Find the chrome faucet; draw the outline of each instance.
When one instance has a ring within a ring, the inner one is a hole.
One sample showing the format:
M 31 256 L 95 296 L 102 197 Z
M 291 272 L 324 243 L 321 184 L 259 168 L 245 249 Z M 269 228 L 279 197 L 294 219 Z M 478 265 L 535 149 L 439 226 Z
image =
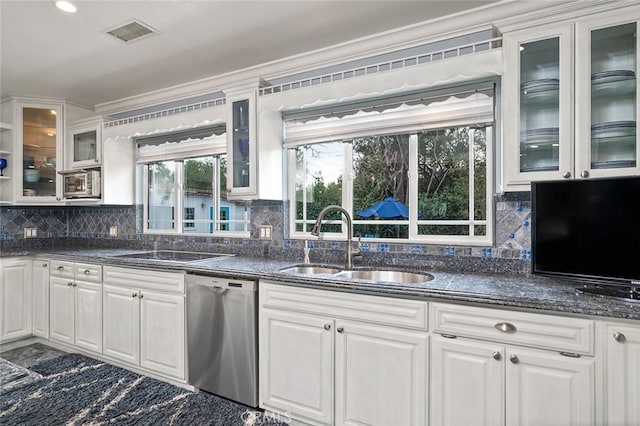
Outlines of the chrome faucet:
M 319 236 L 323 218 L 329 211 L 340 211 L 345 216 L 347 224 L 347 237 L 346 260 L 346 269 L 352 269 L 353 263 L 353 256 L 361 254 L 360 248 L 353 248 L 352 239 L 353 241 L 353 230 L 352 219 L 350 215 L 343 207 L 336 205 L 329 205 L 320 212 L 314 225 L 311 231 L 311 235 Z

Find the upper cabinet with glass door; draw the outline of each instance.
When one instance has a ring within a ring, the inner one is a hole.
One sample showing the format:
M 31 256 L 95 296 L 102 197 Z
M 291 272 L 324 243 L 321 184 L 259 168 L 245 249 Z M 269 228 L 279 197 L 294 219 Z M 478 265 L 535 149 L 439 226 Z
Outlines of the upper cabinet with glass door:
M 59 155 L 62 151 L 64 127 L 64 103 L 30 103 L 16 102 L 15 107 L 15 119 L 14 128 L 16 132 L 16 143 L 17 147 L 14 161 L 22 168 L 22 175 L 15 188 L 16 194 L 15 199 L 24 202 L 55 202 L 60 200 L 60 177 L 57 172 L 61 162 Z
M 102 118 L 93 118 L 72 123 L 68 127 L 68 132 L 67 143 L 65 147 L 66 161 L 65 168 L 70 169 L 78 169 L 95 167 L 100 166 L 101 162 L 102 146 Z
M 638 136 L 638 56 L 637 33 L 639 14 L 617 13 L 609 16 L 603 16 L 578 22 L 576 28 L 576 46 L 577 52 L 576 75 L 576 174 L 583 178 L 592 177 L 634 175 L 640 173 L 640 140 Z
M 560 178 L 572 171 L 572 121 L 571 117 L 572 73 L 572 25 L 546 27 L 533 31 L 529 30 L 512 33 L 504 36 L 504 58 L 505 64 L 504 87 L 504 168 L 507 185 L 528 184 L 531 180 Z
M 229 108 L 229 119 L 227 123 L 227 156 L 228 160 L 227 167 L 227 196 L 231 199 L 251 198 L 257 195 L 256 174 L 257 153 L 256 148 L 256 90 L 245 93 L 227 95 L 226 101 Z

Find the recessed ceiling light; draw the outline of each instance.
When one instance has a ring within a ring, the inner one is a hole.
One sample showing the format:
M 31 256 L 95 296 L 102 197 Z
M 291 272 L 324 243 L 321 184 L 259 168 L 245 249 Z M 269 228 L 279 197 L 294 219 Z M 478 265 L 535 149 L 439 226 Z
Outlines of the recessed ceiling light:
M 77 10 L 76 6 L 71 3 L 72 2 L 61 0 L 57 1 L 55 1 L 55 5 L 61 10 L 68 13 L 75 13 Z

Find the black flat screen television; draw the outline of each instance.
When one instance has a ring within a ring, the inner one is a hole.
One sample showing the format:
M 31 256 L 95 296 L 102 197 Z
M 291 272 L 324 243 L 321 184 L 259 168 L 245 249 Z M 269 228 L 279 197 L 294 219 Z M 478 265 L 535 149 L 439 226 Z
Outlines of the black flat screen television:
M 640 177 L 590 179 L 566 181 L 549 181 L 532 183 L 532 273 L 537 274 L 551 275 L 600 284 L 634 286 L 640 285 Z

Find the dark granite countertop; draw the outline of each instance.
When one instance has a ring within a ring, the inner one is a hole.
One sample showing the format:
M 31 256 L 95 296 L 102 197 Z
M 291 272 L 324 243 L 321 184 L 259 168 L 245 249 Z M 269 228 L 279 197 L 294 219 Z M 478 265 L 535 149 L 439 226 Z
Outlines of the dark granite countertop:
M 495 307 L 505 307 L 530 310 L 640 320 L 640 303 L 576 294 L 575 289 L 580 284 L 563 280 L 529 275 L 480 274 L 440 272 L 426 269 L 421 271 L 431 273 L 435 278 L 428 282 L 415 284 L 374 283 L 361 280 L 349 280 L 331 275 L 308 275 L 282 272 L 278 270 L 297 264 L 292 262 L 236 256 L 182 263 L 121 258 L 112 256 L 137 252 L 133 250 L 69 250 L 41 253 L 23 253 L 26 255 L 80 262 L 96 262 L 108 265 L 183 271 L 189 273 L 212 274 L 224 277 L 243 279 L 265 279 L 286 285 L 396 297 L 415 298 L 440 301 L 480 304 Z

